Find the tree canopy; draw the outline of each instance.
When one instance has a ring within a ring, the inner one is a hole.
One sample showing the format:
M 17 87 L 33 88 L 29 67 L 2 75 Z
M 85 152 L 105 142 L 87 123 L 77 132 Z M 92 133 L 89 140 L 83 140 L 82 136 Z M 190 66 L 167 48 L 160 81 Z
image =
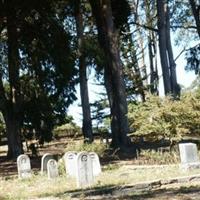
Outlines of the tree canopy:
M 177 81 L 176 62 L 178 58 L 174 58 L 174 43 L 183 49 L 181 53 L 185 53 L 187 63 L 186 70 L 192 70 L 199 75 L 200 59 L 199 38 L 200 26 L 199 11 L 200 5 L 198 0 L 179 1 L 153 0 L 134 1 L 130 0 L 74 0 L 45 0 L 41 1 L 1 0 L 0 5 L 0 110 L 4 119 L 6 134 L 8 141 L 8 157 L 16 157 L 23 152 L 22 143 L 22 138 L 36 137 L 41 143 L 51 140 L 53 128 L 66 122 L 68 106 L 77 100 L 75 86 L 80 82 L 80 88 L 83 116 L 83 135 L 87 141 L 93 142 L 92 125 L 92 118 L 88 93 L 88 68 L 94 68 L 96 80 L 105 86 L 105 93 L 104 103 L 96 102 L 97 117 L 102 121 L 104 113 L 100 111 L 98 105 L 103 110 L 109 106 L 110 113 L 104 116 L 109 118 L 112 141 L 112 147 L 125 151 L 134 147 L 129 137 L 128 104 L 148 101 L 148 93 L 159 95 L 159 67 L 161 68 L 165 95 L 170 95 L 173 100 L 181 99 L 181 87 Z M 188 37 L 194 41 L 195 45 L 189 48 L 187 46 Z M 136 108 L 132 107 L 133 116 L 139 116 Z M 174 128 L 170 128 L 171 132 L 176 132 Z M 133 117 L 134 123 L 139 119 Z M 136 132 L 141 130 L 138 125 Z

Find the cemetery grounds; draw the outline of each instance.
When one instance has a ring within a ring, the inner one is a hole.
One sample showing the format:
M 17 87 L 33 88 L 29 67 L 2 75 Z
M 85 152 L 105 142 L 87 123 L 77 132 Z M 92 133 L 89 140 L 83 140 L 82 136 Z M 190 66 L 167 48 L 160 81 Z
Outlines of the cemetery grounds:
M 0 200 L 46 200 L 91 199 L 108 199 L 115 200 L 113 199 L 161 200 L 187 200 L 200 199 L 200 169 L 195 169 L 187 171 L 180 170 L 179 165 L 180 161 L 179 156 L 177 151 L 171 152 L 142 151 L 137 159 L 129 158 L 119 158 L 117 154 L 107 155 L 100 155 L 100 157 L 102 172 L 99 176 L 95 178 L 95 184 L 90 188 L 77 189 L 76 184 L 76 180 L 66 175 L 63 160 L 59 158 L 59 172 L 60 176 L 56 179 L 50 180 L 44 175 L 40 175 L 41 160 L 41 156 L 47 153 L 56 154 L 61 158 L 66 151 L 81 147 L 82 137 L 72 141 L 67 138 L 60 138 L 44 145 L 44 147 L 39 149 L 38 157 L 32 156 L 30 152 L 24 152 L 30 156 L 33 175 L 30 179 L 22 180 L 18 179 L 17 174 L 17 167 L 16 160 L 8 161 L 6 158 L 6 146 L 0 146 Z M 102 153 L 98 148 L 104 145 L 99 143 L 95 145 L 98 146 L 97 153 Z M 83 150 L 90 150 L 90 146 Z

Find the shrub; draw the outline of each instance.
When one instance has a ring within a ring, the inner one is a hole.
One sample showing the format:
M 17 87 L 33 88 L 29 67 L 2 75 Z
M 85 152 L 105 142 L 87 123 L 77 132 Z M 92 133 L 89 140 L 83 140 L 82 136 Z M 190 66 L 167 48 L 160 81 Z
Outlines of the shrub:
M 141 165 L 142 164 L 154 165 L 154 164 L 158 165 L 167 164 L 175 164 L 180 163 L 179 152 L 177 151 L 164 152 L 160 151 L 150 150 L 142 150 L 137 160 L 136 159 L 136 163 Z
M 148 99 L 144 103 L 132 104 L 129 105 L 129 118 L 130 126 L 133 131 L 130 135 L 135 136 L 141 136 L 149 140 L 154 141 L 162 139 L 168 139 L 172 142 L 175 141 L 179 141 L 185 136 L 199 136 L 200 130 L 200 95 L 196 92 L 190 92 L 192 93 L 187 93 L 183 95 L 179 101 L 174 101 L 169 97 L 162 98 L 155 96 L 149 95 Z
M 72 122 L 70 123 L 69 123 L 56 127 L 53 131 L 53 133 L 55 137 L 60 135 L 71 136 L 76 136 L 80 134 L 81 132 L 81 131 L 80 127 L 75 124 Z
M 83 143 L 78 145 L 75 143 L 71 143 L 70 146 L 69 144 L 65 150 L 65 152 L 70 151 L 75 151 L 80 152 L 82 151 L 93 152 L 97 153 L 100 157 L 103 157 L 106 150 L 109 148 L 108 145 L 101 143 L 95 143 L 89 144 L 85 143 L 85 144 Z

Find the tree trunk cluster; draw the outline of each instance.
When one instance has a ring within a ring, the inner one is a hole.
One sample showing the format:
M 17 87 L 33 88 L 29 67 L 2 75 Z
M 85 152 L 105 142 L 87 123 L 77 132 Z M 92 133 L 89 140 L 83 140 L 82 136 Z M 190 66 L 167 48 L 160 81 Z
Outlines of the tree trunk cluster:
M 112 147 L 128 148 L 129 144 L 130 144 L 130 140 L 127 135 L 129 131 L 127 113 L 128 113 L 126 97 L 126 92 L 125 83 L 123 77 L 122 63 L 120 59 L 119 44 L 118 45 L 119 38 L 118 31 L 114 25 L 111 4 L 110 0 L 96 1 L 90 0 L 93 15 L 96 21 L 98 32 L 98 36 L 100 45 L 104 52 L 107 63 L 104 68 L 104 74 L 105 84 L 108 95 L 111 111 L 111 119 L 112 141 Z
M 176 66 L 173 55 L 171 44 L 170 28 L 169 15 L 169 9 L 168 4 L 166 0 L 157 0 L 157 12 L 158 20 L 157 24 L 158 28 L 159 44 L 160 55 L 162 71 L 163 75 L 164 86 L 164 90 L 166 95 L 171 95 L 175 98 L 179 97 L 180 93 L 180 87 L 177 82 L 176 75 Z

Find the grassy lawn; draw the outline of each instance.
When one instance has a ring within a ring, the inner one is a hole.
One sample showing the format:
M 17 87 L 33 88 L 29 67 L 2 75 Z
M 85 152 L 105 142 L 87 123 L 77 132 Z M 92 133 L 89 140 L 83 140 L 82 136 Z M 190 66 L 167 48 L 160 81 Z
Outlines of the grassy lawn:
M 6 199 L 15 200 L 19 200 L 32 199 L 42 197 L 56 197 L 59 199 L 70 199 L 70 197 L 66 194 L 70 191 L 74 191 L 78 190 L 76 187 L 76 180 L 66 176 L 63 173 L 60 177 L 54 180 L 48 180 L 46 176 L 37 175 L 33 175 L 32 179 L 24 180 L 19 180 L 16 178 L 6 180 L 0 179 L 0 199 L 2 200 Z M 120 161 L 118 164 L 112 164 L 104 166 L 103 172 L 100 176 L 96 178 L 96 184 L 93 186 L 96 188 L 104 188 L 119 185 L 135 184 L 140 182 L 161 179 L 167 179 L 182 176 L 186 176 L 200 173 L 200 170 L 194 170 L 186 172 L 179 170 L 178 166 L 172 166 L 153 168 L 141 168 L 137 169 L 134 165 L 120 165 Z
M 94 185 L 91 189 L 97 191 L 101 191 L 112 188 L 116 186 L 120 187 L 133 185 L 138 183 L 156 180 L 164 180 L 179 177 L 200 174 L 200 169 L 187 171 L 183 171 L 179 169 L 178 163 L 180 163 L 179 153 L 176 151 L 163 153 L 149 150 L 141 152 L 137 159 L 121 160 L 114 155 L 115 160 L 110 160 L 111 157 L 107 156 L 104 154 L 106 146 L 98 144 L 89 145 L 81 145 L 79 142 L 75 144 L 71 142 L 70 145 L 62 141 L 54 141 L 47 145 L 42 149 L 40 151 L 41 155 L 48 152 L 55 153 L 61 153 L 72 150 L 81 151 L 95 151 L 100 155 L 103 162 L 102 171 L 103 171 L 101 175 L 97 177 Z M 71 199 L 70 194 L 71 193 L 81 192 L 81 195 L 76 199 L 88 199 L 90 198 L 84 198 L 84 194 L 88 189 L 81 190 L 76 187 L 76 179 L 66 176 L 63 162 L 59 162 L 59 168 L 60 176 L 56 179 L 52 180 L 48 180 L 47 176 L 42 176 L 39 174 L 40 168 L 40 159 L 33 160 L 30 161 L 39 165 L 35 166 L 32 178 L 25 180 L 19 180 L 16 175 L 17 170 L 15 161 L 5 161 L 1 163 L 0 170 L 0 200 L 66 200 Z M 111 194 L 101 195 L 95 198 L 104 200 L 107 199 L 136 199 L 140 200 L 145 199 L 151 200 L 170 199 L 182 200 L 199 199 L 200 193 L 200 183 L 190 183 L 178 184 L 167 186 L 158 190 L 154 190 L 143 192 L 134 191 L 126 197 L 115 197 Z M 0 148 L 1 157 L 6 155 L 6 149 Z M 14 176 L 6 176 L 6 170 L 11 171 L 11 168 Z M 191 195 L 197 195 L 198 198 L 190 198 Z M 152 165 L 157 165 L 157 167 L 152 167 Z M 92 196 L 90 199 L 94 199 Z

